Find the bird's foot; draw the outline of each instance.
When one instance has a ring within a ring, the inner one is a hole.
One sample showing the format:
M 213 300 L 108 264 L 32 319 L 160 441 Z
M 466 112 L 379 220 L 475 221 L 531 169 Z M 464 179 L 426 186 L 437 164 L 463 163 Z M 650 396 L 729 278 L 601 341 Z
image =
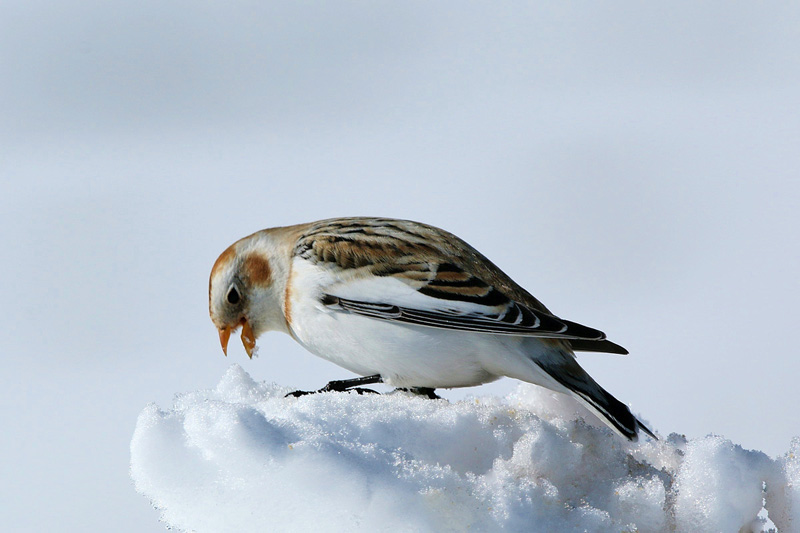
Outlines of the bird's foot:
M 300 390 L 291 392 L 285 395 L 285 397 L 298 397 L 312 394 L 328 392 L 355 392 L 362 395 L 366 393 L 377 394 L 381 394 L 371 389 L 359 387 L 359 385 L 363 385 L 375 383 L 382 383 L 383 381 L 380 375 L 375 375 L 343 380 L 339 380 L 331 381 L 322 388 L 316 391 L 302 391 Z
M 422 387 L 412 387 L 410 388 L 398 388 L 398 390 L 411 393 L 416 395 L 423 396 L 429 399 L 443 399 L 436 394 L 434 388 Z
M 380 393 L 371 389 L 364 388 L 358 387 L 348 388 L 343 390 L 329 389 L 327 386 L 315 391 L 307 391 L 299 390 L 291 392 L 285 395 L 285 397 L 299 397 L 313 394 L 329 392 L 355 392 L 360 395 L 367 393 L 372 394 L 380 394 Z
M 292 397 L 299 397 L 312 394 L 317 394 L 315 393 L 321 392 L 321 390 L 317 391 L 309 391 L 297 390 L 292 392 L 288 393 L 284 396 L 285 398 Z

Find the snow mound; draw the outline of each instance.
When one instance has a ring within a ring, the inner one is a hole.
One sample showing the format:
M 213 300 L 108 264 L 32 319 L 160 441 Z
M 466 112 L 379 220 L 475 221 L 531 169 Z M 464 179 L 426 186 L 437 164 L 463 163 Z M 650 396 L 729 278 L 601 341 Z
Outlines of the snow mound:
M 253 381 L 237 364 L 230 368 L 215 389 L 180 395 L 168 412 L 150 404 L 140 413 L 131 445 L 131 473 L 137 490 L 151 500 L 168 526 L 185 531 L 210 532 L 283 530 L 380 531 L 528 531 L 647 531 L 800 531 L 800 439 L 794 439 L 789 453 L 775 461 L 761 452 L 746 450 L 717 435 L 689 441 L 675 433 L 660 441 L 625 442 L 604 427 L 590 425 L 589 416 L 569 399 L 525 383 L 506 398 L 480 397 L 454 403 L 426 399 L 401 392 L 383 395 L 332 393 L 285 399 L 288 388 Z

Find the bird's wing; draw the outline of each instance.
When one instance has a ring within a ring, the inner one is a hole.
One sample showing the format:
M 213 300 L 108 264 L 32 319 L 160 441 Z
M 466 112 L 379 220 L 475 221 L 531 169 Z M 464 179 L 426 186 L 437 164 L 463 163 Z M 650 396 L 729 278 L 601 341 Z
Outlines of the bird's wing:
M 605 336 L 601 331 L 556 317 L 487 259 L 455 236 L 432 227 L 412 222 L 380 219 L 334 219 L 312 227 L 297 243 L 294 253 L 296 258 L 310 263 L 326 273 L 331 281 L 320 291 L 321 302 L 331 310 L 356 314 L 372 318 L 430 327 L 492 334 L 570 339 L 586 343 L 606 344 Z
M 579 324 L 547 315 L 533 312 L 517 304 L 510 305 L 521 319 L 515 322 L 507 321 L 501 316 L 483 313 L 479 311 L 467 314 L 458 313 L 448 309 L 426 310 L 403 307 L 385 303 L 363 302 L 328 296 L 325 301 L 330 307 L 334 306 L 345 311 L 374 318 L 437 328 L 507 335 L 602 341 L 606 338 L 602 332 Z
M 437 328 L 506 335 L 602 341 L 606 338 L 601 331 L 559 318 L 541 311 L 533 310 L 504 296 L 489 286 L 481 286 L 479 280 L 473 279 L 475 290 L 482 289 L 483 294 L 477 295 L 473 292 L 440 291 L 429 283 L 418 289 L 407 286 L 408 294 L 402 294 L 402 289 L 395 280 L 373 281 L 362 286 L 367 290 L 361 291 L 357 282 L 331 287 L 330 293 L 324 293 L 322 301 L 328 308 L 384 320 Z M 375 290 L 382 284 L 386 284 L 386 291 Z M 346 293 L 349 297 L 336 295 Z

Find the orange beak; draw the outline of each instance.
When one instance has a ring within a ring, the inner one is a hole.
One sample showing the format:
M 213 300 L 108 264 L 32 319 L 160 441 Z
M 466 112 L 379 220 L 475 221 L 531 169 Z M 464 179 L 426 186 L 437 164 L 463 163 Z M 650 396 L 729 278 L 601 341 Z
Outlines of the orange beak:
M 245 321 L 242 328 L 241 339 L 244 347 L 247 353 L 249 358 L 252 359 L 254 349 L 256 345 L 255 336 L 248 321 Z
M 231 333 L 231 328 L 229 327 L 219 328 L 219 333 L 220 341 L 224 355 L 227 356 L 227 347 Z
M 246 352 L 251 360 L 256 346 L 255 336 L 249 323 L 245 320 L 243 320 L 242 325 L 241 340 Z M 227 326 L 219 329 L 219 337 L 223 352 L 227 357 L 227 347 L 233 328 Z

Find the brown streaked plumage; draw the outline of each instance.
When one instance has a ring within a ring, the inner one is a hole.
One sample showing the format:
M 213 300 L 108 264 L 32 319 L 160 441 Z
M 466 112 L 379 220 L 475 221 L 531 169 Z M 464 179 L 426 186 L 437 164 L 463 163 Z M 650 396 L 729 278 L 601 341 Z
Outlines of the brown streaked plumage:
M 461 270 L 447 273 L 442 279 L 472 276 L 495 288 L 509 297 L 534 309 L 550 313 L 545 306 L 503 272 L 486 257 L 460 238 L 441 229 L 421 223 L 402 220 L 384 219 L 372 219 L 356 217 L 320 221 L 309 225 L 295 247 L 295 254 L 320 262 L 331 262 L 342 268 L 371 267 L 376 275 L 380 275 L 381 268 L 389 266 L 398 270 L 390 275 L 412 279 L 418 276 L 405 274 L 417 272 L 421 265 L 439 265 L 445 257 Z
M 402 220 L 358 218 L 325 220 L 297 227 L 300 232 L 293 254 L 329 269 L 335 269 L 336 275 L 346 279 L 358 279 L 367 276 L 386 276 L 401 280 L 422 294 L 443 300 L 466 301 L 495 308 L 507 322 L 530 319 L 525 310 L 534 311 L 539 319 L 551 324 L 553 338 L 561 338 L 561 343 L 576 341 L 574 345 L 589 351 L 605 351 L 615 353 L 627 353 L 625 349 L 607 340 L 602 333 L 555 317 L 546 307 L 478 251 L 457 236 L 435 227 L 420 223 Z M 561 327 L 572 328 L 574 335 L 557 333 Z M 443 322 L 427 321 L 427 325 L 442 327 Z M 516 328 L 517 334 L 524 334 L 523 330 Z M 421 318 L 417 317 L 414 322 L 421 323 Z M 371 316 L 378 317 L 372 309 Z M 489 331 L 484 326 L 478 330 Z

